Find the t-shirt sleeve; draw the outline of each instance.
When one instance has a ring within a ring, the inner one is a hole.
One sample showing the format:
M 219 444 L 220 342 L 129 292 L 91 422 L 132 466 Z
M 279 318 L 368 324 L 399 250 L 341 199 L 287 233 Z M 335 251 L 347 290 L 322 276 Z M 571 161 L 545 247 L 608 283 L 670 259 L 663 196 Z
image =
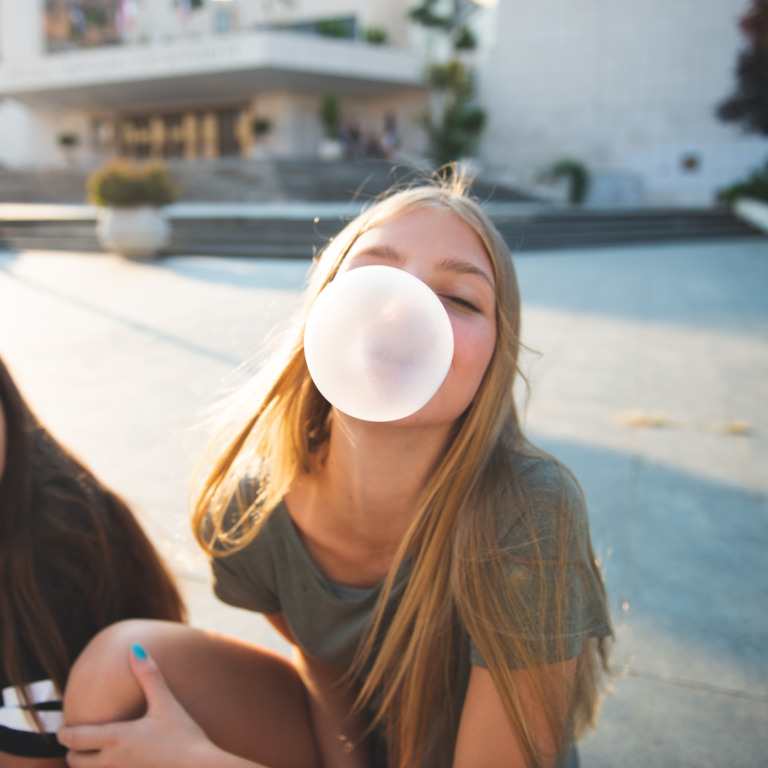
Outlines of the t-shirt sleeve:
M 267 614 L 280 612 L 281 606 L 273 587 L 269 564 L 257 558 L 251 559 L 248 555 L 257 554 L 252 551 L 256 548 L 249 545 L 239 552 L 226 556 L 212 558 L 211 563 L 213 586 L 214 592 L 219 599 L 232 606 Z
M 278 597 L 273 550 L 269 543 L 273 532 L 271 514 L 263 524 L 257 536 L 244 548 L 229 554 L 218 555 L 211 558 L 212 581 L 214 592 L 218 598 L 227 604 L 261 613 L 277 613 L 281 611 L 281 605 Z M 227 518 L 237 512 L 237 500 L 235 497 L 227 513 Z M 277 514 L 278 510 L 274 510 L 272 515 Z
M 554 461 L 539 458 L 526 467 L 519 479 L 523 502 L 530 513 L 532 528 L 523 525 L 519 516 L 509 515 L 510 522 L 499 526 L 500 549 L 509 581 L 507 610 L 515 619 L 513 624 L 518 640 L 522 637 L 536 656 L 548 664 L 574 658 L 580 654 L 585 638 L 610 636 L 612 632 L 604 591 L 590 561 L 589 530 L 586 506 L 580 489 L 570 474 Z M 475 641 L 470 637 L 470 658 L 474 665 L 487 666 Z M 526 664 L 512 652 L 516 644 L 510 643 L 509 668 L 521 668 Z M 530 565 L 532 561 L 539 562 L 538 568 Z

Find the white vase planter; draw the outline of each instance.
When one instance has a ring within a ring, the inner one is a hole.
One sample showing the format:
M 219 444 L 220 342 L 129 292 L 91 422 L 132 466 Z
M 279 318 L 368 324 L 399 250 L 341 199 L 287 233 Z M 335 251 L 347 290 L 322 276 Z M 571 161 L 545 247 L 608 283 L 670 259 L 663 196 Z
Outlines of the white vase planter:
M 105 208 L 100 210 L 96 230 L 97 238 L 104 249 L 134 259 L 150 259 L 167 246 L 170 239 L 171 228 L 161 209 L 149 205 L 133 208 Z
M 739 198 L 733 206 L 733 210 L 736 216 L 767 233 L 768 233 L 768 203 L 764 201 L 750 198 Z
M 318 148 L 318 154 L 321 160 L 327 161 L 331 162 L 341 160 L 343 153 L 343 146 L 340 140 L 325 138 L 321 142 Z

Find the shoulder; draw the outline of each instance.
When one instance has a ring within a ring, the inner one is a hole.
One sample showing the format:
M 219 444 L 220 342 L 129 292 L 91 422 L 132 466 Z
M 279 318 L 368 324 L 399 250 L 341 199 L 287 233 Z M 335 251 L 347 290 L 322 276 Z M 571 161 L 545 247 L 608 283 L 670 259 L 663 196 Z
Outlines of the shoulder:
M 246 543 L 233 549 L 224 541 L 217 539 L 214 554 L 210 561 L 212 572 L 214 593 L 224 602 L 243 608 L 265 613 L 274 613 L 280 610 L 277 594 L 278 574 L 277 563 L 284 560 L 282 543 L 286 538 L 283 530 L 286 524 L 284 504 L 280 503 L 260 522 L 256 532 Z M 237 492 L 231 500 L 225 516 L 225 531 L 236 531 L 238 522 L 249 507 L 258 501 L 258 484 L 247 479 L 242 481 Z
M 259 519 L 261 512 L 258 503 L 260 484 L 258 479 L 249 474 L 235 481 L 233 487 L 217 498 L 207 510 L 202 528 L 205 539 L 213 542 L 213 549 L 216 554 L 224 554 L 232 550 L 232 541 L 240 536 L 244 527 L 244 521 L 250 523 Z
M 522 455 L 513 457 L 512 462 L 515 488 L 527 506 L 542 511 L 552 510 L 553 506 L 562 507 L 576 514 L 584 514 L 586 506 L 582 489 L 571 471 L 555 458 L 546 454 L 539 455 Z
M 583 539 L 587 532 L 587 509 L 583 492 L 573 473 L 564 465 L 553 457 L 543 453 L 535 455 L 517 455 L 512 458 L 512 477 L 510 481 L 511 502 L 497 510 L 498 535 L 503 543 L 508 545 L 511 539 L 533 536 L 539 543 L 565 539 L 571 541 Z
M 569 495 L 581 495 L 581 491 L 573 474 L 565 465 L 549 454 L 543 453 L 539 454 L 517 454 L 512 457 L 512 464 L 515 476 L 523 489 L 530 490 L 549 490 L 555 492 L 563 492 Z

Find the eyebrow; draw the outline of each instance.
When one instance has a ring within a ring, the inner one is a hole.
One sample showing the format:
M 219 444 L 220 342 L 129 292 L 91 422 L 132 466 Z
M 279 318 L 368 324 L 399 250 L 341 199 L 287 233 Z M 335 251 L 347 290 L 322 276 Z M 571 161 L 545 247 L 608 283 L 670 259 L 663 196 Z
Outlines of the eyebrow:
M 463 259 L 455 257 L 448 257 L 437 262 L 438 269 L 454 273 L 479 276 L 487 282 L 495 292 L 495 285 L 493 280 L 486 271 Z M 371 245 L 354 254 L 353 258 L 365 255 L 372 255 L 401 265 L 404 260 L 400 252 L 390 246 L 384 245 Z

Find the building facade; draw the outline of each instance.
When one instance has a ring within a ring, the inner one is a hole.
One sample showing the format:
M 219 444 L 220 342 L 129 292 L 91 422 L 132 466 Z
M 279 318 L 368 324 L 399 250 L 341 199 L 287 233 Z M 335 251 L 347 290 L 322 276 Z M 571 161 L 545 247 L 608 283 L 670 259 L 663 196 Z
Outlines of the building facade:
M 744 42 L 737 25 L 749 4 L 749 0 L 645 0 L 638 2 L 604 0 L 500 0 L 495 27 L 503 31 L 482 65 L 481 98 L 490 108 L 482 149 L 485 166 L 496 167 L 510 181 L 529 185 L 542 170 L 563 157 L 583 163 L 595 175 L 595 203 L 613 200 L 638 201 L 653 205 L 710 205 L 718 190 L 768 160 L 768 138 L 747 135 L 715 118 L 715 107 L 732 92 L 737 54 Z
M 278 157 L 314 157 L 324 135 L 317 111 L 322 93 L 337 93 L 345 119 L 367 140 L 379 135 L 387 119 L 396 123 L 403 157 L 422 160 L 429 150 L 421 118 L 431 107 L 425 64 L 448 54 L 439 33 L 428 32 L 407 20 L 416 0 L 0 0 L 0 163 L 8 167 L 54 166 L 74 162 L 90 166 L 116 154 L 193 160 L 266 154 Z M 475 33 L 477 48 L 467 55 L 487 121 L 476 159 L 489 177 L 533 189 L 550 165 L 565 158 L 584 164 L 593 177 L 591 202 L 595 205 L 711 205 L 718 190 L 753 169 L 768 157 L 768 141 L 717 121 L 714 108 L 730 93 L 741 39 L 737 24 L 749 0 L 646 0 L 642 3 L 583 0 L 440 0 L 436 10 L 458 10 Z M 271 130 L 260 137 L 251 130 L 255 118 L 264 118 Z
M 271 0 L 37 0 L 21 3 L 16 0 L 0 0 L 0 95 L 0 162 L 10 167 L 65 164 L 74 160 L 88 166 L 111 156 L 201 159 L 251 155 L 256 147 L 278 156 L 298 157 L 314 155 L 324 133 L 318 117 L 319 97 L 328 91 L 338 95 L 343 115 L 371 135 L 381 131 L 385 118 L 395 114 L 405 152 L 422 153 L 423 133 L 411 116 L 425 109 L 427 96 L 422 59 L 408 48 L 405 3 L 368 3 L 355 0 Z M 258 137 L 251 128 L 255 117 L 268 121 L 270 132 Z M 366 42 L 369 30 L 385 30 L 386 44 Z

